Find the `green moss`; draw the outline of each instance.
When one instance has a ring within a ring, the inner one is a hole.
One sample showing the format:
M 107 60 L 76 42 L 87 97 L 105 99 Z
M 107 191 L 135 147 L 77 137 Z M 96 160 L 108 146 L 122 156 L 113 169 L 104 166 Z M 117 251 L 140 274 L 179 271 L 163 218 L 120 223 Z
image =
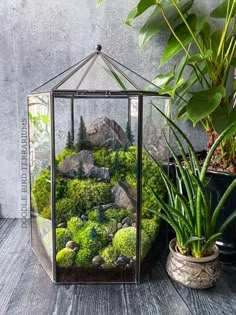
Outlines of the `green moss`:
M 44 170 L 36 180 L 32 188 L 32 203 L 34 210 L 40 213 L 42 212 L 44 208 L 46 208 L 50 206 L 50 196 L 51 192 L 50 177 L 50 173 L 48 170 Z
M 78 208 L 77 202 L 75 198 L 63 198 L 56 201 L 56 224 L 66 222 L 73 216 L 80 215 L 81 213 L 79 209 Z
M 131 258 L 136 255 L 136 241 L 137 237 L 136 228 L 134 227 L 128 227 L 120 230 L 116 233 L 113 240 L 113 244 L 114 248 L 118 250 L 121 254 L 127 257 Z M 146 232 L 142 230 L 141 233 L 141 257 L 144 258 L 150 248 L 151 244 L 150 238 L 149 237 L 146 233 Z
M 75 233 L 76 231 L 80 229 L 85 225 L 84 220 L 83 222 L 80 218 L 76 217 L 72 217 L 67 223 L 67 227 L 71 234 Z
M 43 209 L 43 210 L 40 215 L 42 216 L 40 217 L 44 217 L 43 218 L 51 220 L 51 208 L 50 207 L 46 207 L 44 208 Z
M 91 250 L 93 255 L 95 256 L 99 251 L 100 250 L 106 246 L 108 242 L 107 233 L 103 225 L 93 222 L 87 221 L 82 228 L 76 231 L 72 234 L 72 237 L 73 241 L 77 243 L 81 248 L 86 248 Z
M 67 242 L 71 240 L 71 234 L 68 229 L 64 228 L 56 228 L 56 251 L 58 252 L 65 247 Z
M 58 265 L 58 266 L 62 267 L 67 268 L 73 265 L 75 257 L 75 253 L 72 249 L 64 248 L 58 252 L 56 256 L 56 261 Z
M 32 203 L 33 207 L 36 211 L 40 213 L 42 212 L 44 208 L 46 208 L 50 207 L 51 185 L 51 175 L 49 171 L 48 170 L 44 170 L 36 180 L 32 188 Z M 66 182 L 64 179 L 57 175 L 56 180 L 56 198 L 57 200 L 61 198 L 63 198 L 66 188 Z
M 116 260 L 119 254 L 119 252 L 112 246 L 110 245 L 104 249 L 100 252 L 100 256 L 103 258 L 104 262 L 107 267 L 111 267 L 115 265 Z
M 102 149 L 95 149 L 93 152 L 94 161 L 96 166 L 101 167 L 106 167 L 110 169 L 112 167 L 111 154 L 109 150 L 105 148 L 100 148 Z
M 117 222 L 121 222 L 125 217 L 131 217 L 131 210 L 127 209 L 107 209 L 106 212 L 106 217 L 109 219 L 113 219 L 117 221 Z
M 75 265 L 79 267 L 90 267 L 92 264 L 92 259 L 94 255 L 93 254 L 92 250 L 88 248 L 83 248 L 78 251 L 75 258 Z
M 147 234 L 152 242 L 156 240 L 155 239 L 158 233 L 159 229 L 159 220 L 151 219 L 142 219 L 142 228 Z
M 84 211 L 92 208 L 100 203 L 105 204 L 109 203 L 110 197 L 110 188 L 111 188 L 110 184 L 106 183 L 98 183 L 93 180 L 69 180 L 67 186 L 67 196 L 69 199 L 72 195 L 74 197 L 78 205 L 78 208 L 82 211 Z
M 105 223 L 104 226 L 105 229 L 107 233 L 107 235 L 114 234 L 115 234 L 115 233 L 117 229 L 117 221 L 113 219 L 111 219 Z

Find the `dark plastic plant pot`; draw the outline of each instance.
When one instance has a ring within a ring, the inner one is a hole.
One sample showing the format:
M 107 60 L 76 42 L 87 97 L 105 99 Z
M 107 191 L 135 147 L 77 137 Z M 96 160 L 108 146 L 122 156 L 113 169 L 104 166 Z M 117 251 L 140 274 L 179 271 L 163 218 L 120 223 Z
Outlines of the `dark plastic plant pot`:
M 207 188 L 210 196 L 213 210 L 216 207 L 223 194 L 236 177 L 236 174 L 231 174 L 222 172 L 208 171 L 208 180 L 209 180 Z M 234 222 L 228 226 L 222 236 L 217 242 L 219 248 L 220 254 L 220 260 L 224 263 L 236 263 L 236 222 Z M 223 223 L 226 219 L 236 208 L 236 189 L 230 196 L 221 211 L 218 222 L 219 226 Z

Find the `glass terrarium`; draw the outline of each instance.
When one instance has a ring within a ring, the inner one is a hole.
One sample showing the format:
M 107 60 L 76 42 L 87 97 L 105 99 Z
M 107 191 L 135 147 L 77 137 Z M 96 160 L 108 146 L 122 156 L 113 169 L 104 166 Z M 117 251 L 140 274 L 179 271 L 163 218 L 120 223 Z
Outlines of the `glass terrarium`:
M 164 243 L 164 239 L 160 239 L 160 221 L 148 209 L 159 210 L 155 198 L 155 193 L 165 199 L 165 190 L 154 159 L 168 161 L 168 151 L 164 143 L 163 132 L 168 135 L 168 128 L 154 107 L 156 106 L 165 112 L 169 102 L 168 97 L 159 95 L 158 87 L 104 53 L 99 44 L 95 52 L 38 88 L 28 97 L 30 150 L 31 205 L 32 247 L 44 268 L 55 283 L 95 283 L 106 282 L 121 283 L 126 282 L 135 283 L 140 281 L 141 268 L 145 269 L 151 258 L 159 253 L 156 244 Z

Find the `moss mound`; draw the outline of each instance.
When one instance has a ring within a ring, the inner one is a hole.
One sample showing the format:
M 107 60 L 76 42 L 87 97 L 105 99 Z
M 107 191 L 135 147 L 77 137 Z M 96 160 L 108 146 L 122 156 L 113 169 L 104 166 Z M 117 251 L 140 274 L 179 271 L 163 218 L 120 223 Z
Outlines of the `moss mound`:
M 56 256 L 56 261 L 58 265 L 58 266 L 62 267 L 67 268 L 73 265 L 75 257 L 75 253 L 72 249 L 64 248 L 58 252 Z

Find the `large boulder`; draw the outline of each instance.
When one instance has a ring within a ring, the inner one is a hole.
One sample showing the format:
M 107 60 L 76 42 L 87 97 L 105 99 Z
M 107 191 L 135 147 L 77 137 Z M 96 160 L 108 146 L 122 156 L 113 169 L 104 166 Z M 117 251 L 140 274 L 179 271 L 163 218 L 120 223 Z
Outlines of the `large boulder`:
M 124 147 L 127 145 L 131 145 L 125 133 L 121 127 L 113 120 L 110 119 L 106 117 L 102 117 L 94 120 L 88 125 L 87 130 L 88 139 L 94 147 L 105 147 L 109 149 L 114 149 Z
M 127 183 L 123 182 L 117 182 L 111 191 L 112 195 L 112 201 L 116 204 L 121 208 L 128 209 L 136 210 L 137 204 L 137 195 L 136 191 L 132 186 Z
M 90 178 L 94 178 L 101 181 L 109 181 L 110 179 L 109 169 L 107 168 L 102 167 L 100 168 L 94 165 L 94 161 L 92 152 L 87 150 L 83 150 L 76 154 L 75 154 L 65 158 L 60 164 L 59 167 L 59 171 L 67 176 L 67 177 L 72 178 L 76 178 L 76 174 L 79 166 L 82 163 L 83 168 L 85 176 L 85 177 Z
M 77 171 L 79 164 L 82 162 L 83 167 L 85 174 L 89 172 L 90 170 L 94 165 L 94 161 L 92 152 L 87 150 L 83 150 L 78 153 L 79 154 L 74 154 L 65 158 L 60 164 L 59 166 L 59 170 L 60 172 L 65 174 L 70 172 L 73 171 Z

